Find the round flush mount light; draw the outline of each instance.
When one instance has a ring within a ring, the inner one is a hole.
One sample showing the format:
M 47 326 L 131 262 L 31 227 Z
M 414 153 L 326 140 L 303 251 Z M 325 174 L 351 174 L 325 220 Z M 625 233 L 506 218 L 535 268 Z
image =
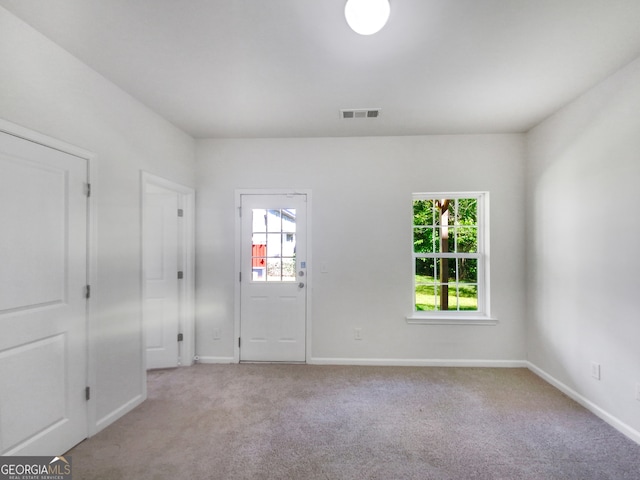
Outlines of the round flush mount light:
M 389 0 L 347 0 L 345 7 L 345 17 L 348 24 L 356 33 L 363 35 L 370 35 L 376 33 L 384 27 L 388 20 L 390 13 L 390 5 Z

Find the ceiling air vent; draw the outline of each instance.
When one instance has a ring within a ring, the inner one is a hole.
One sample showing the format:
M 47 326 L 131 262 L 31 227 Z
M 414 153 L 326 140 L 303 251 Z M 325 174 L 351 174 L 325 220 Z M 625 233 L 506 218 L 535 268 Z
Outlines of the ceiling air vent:
M 375 118 L 379 117 L 381 108 L 371 108 L 367 109 L 340 109 L 340 119 L 352 119 L 371 118 Z

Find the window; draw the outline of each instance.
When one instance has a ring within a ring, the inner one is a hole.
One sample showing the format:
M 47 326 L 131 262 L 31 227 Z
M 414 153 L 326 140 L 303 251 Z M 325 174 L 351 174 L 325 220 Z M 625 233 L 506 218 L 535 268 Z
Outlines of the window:
M 252 232 L 252 280 L 262 282 L 296 282 L 296 246 L 295 242 L 296 222 L 296 209 L 253 209 Z
M 488 251 L 488 192 L 475 193 L 421 193 L 413 195 L 413 219 L 412 232 L 413 254 L 413 314 L 407 319 L 414 323 L 460 323 L 467 320 L 473 323 L 495 323 L 489 316 Z

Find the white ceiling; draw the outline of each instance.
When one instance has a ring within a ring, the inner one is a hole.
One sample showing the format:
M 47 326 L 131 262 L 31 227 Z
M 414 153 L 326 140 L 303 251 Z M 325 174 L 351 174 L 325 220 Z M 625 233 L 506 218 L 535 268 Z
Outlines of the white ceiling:
M 343 18 L 345 0 L 0 0 L 0 4 L 193 137 L 264 137 L 402 135 L 406 134 L 524 132 L 640 54 L 640 0 L 391 0 L 392 13 L 387 26 L 376 35 L 365 37 L 351 31 Z M 382 108 L 378 119 L 341 120 L 338 112 L 341 108 Z

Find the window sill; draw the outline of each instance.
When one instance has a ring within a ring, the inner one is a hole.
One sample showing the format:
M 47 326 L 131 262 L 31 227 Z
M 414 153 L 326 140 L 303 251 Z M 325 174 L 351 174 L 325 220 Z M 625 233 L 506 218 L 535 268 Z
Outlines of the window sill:
M 428 325 L 471 325 L 494 326 L 499 323 L 497 319 L 483 315 L 454 316 L 454 315 L 431 316 L 426 316 L 418 314 L 414 314 L 406 317 L 407 324 Z

